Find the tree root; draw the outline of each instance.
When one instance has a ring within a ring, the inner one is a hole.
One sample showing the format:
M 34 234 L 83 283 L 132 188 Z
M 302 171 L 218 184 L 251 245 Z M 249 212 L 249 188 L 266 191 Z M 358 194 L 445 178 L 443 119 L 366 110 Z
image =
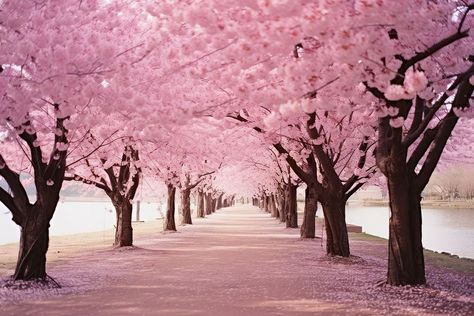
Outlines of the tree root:
M 28 280 L 15 280 L 14 276 L 3 281 L 5 282 L 0 283 L 0 287 L 8 288 L 16 290 L 25 290 L 37 288 L 51 288 L 58 289 L 63 288 L 54 278 L 47 274 L 45 278 L 40 278 Z

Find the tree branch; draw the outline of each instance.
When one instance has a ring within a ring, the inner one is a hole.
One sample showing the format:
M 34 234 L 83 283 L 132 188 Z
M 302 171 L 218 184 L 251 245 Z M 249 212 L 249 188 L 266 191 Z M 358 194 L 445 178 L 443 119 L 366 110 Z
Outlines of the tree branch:
M 451 110 L 439 123 L 439 129 L 437 132 L 430 150 L 424 163 L 419 173 L 415 178 L 415 182 L 420 192 L 425 187 L 437 165 L 448 140 L 453 130 L 459 119 L 459 117 L 454 113 L 453 109 L 461 109 L 469 107 L 469 99 L 473 96 L 474 86 L 469 83 L 469 77 L 466 77 L 460 85 L 456 93 Z
M 404 75 L 409 68 L 419 62 L 429 57 L 434 54 L 438 51 L 461 39 L 469 36 L 469 29 L 462 31 L 459 30 L 455 33 L 450 35 L 429 47 L 422 52 L 418 53 L 409 59 L 403 61 L 400 67 L 397 72 L 398 76 L 394 78 L 391 82 L 393 84 L 403 84 Z
M 15 172 L 9 168 L 1 154 L 0 155 L 0 165 L 4 166 L 0 170 L 0 175 L 4 178 L 12 193 L 12 197 L 16 208 L 20 210 L 20 211 L 25 210 L 30 206 L 29 200 L 26 191 L 21 183 L 19 174 Z M 22 214 L 24 218 L 28 214 Z
M 102 177 L 99 183 L 98 181 L 88 179 L 77 174 L 72 175 L 74 176 L 65 176 L 64 179 L 66 181 L 75 181 L 84 183 L 89 185 L 93 185 L 109 194 L 112 190 L 107 186 L 105 181 Z

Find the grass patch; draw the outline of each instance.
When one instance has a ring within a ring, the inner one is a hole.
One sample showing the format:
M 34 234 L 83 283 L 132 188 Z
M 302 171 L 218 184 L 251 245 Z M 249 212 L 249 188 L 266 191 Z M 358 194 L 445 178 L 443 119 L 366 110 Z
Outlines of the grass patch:
M 440 253 L 433 251 L 425 249 L 424 251 L 425 261 L 426 264 L 441 268 L 444 268 L 452 270 L 463 273 L 474 275 L 474 260 L 467 258 L 460 258 L 457 256 L 448 254 Z M 367 241 L 381 244 L 385 244 L 389 241 L 387 239 L 379 237 L 364 233 L 349 233 L 349 239 Z
M 351 239 L 367 241 L 371 241 L 379 243 L 387 243 L 388 240 L 384 238 L 372 235 L 365 233 L 349 233 L 349 238 Z
M 435 266 L 450 269 L 459 272 L 466 273 L 474 275 L 474 260 L 466 258 L 459 258 L 456 256 L 440 253 L 425 249 L 424 251 L 425 259 L 425 263 Z

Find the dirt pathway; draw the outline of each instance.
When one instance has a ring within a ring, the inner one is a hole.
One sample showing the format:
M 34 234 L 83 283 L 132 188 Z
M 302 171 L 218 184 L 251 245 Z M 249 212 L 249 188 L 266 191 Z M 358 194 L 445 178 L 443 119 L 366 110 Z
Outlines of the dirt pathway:
M 340 314 L 376 315 L 387 314 L 436 314 L 467 315 L 474 311 L 474 276 L 432 267 L 428 269 L 429 287 L 413 288 L 378 287 L 374 285 L 385 275 L 385 244 L 352 237 L 351 250 L 357 256 L 350 259 L 330 259 L 325 256 L 320 240 L 298 240 L 298 229 L 288 229 L 265 213 L 247 205 L 220 210 L 208 218 L 195 220 L 195 224 L 178 228 L 181 232 L 139 237 L 135 243 L 138 248 L 119 251 L 108 249 L 79 255 L 67 261 L 54 264 L 49 270 L 65 287 L 57 292 L 37 291 L 28 294 L 27 300 L 18 299 L 22 294 L 14 290 L 7 295 L 15 301 L 0 300 L 0 315 L 236 315 L 297 315 Z

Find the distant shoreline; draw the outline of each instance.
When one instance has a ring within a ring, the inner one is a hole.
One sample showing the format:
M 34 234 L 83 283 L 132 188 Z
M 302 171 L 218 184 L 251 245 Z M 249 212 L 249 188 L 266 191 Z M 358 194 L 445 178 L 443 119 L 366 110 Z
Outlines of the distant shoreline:
M 112 203 L 110 199 L 109 198 L 99 197 L 62 197 L 59 202 L 108 202 Z M 148 199 L 139 200 L 138 199 L 134 201 L 135 204 L 138 200 L 139 201 L 142 203 L 160 203 L 160 202 L 157 197 L 156 199 L 150 198 L 146 198 Z
M 432 200 L 422 200 L 422 207 L 427 208 L 455 209 L 474 209 L 474 200 L 458 200 L 454 201 Z M 388 200 L 376 199 L 361 199 L 359 200 L 349 200 L 348 203 L 349 206 L 356 206 L 379 207 L 388 207 Z M 298 203 L 303 203 L 304 205 L 304 200 L 298 200 Z
M 474 200 L 458 200 L 454 201 L 432 200 L 422 200 L 422 207 L 435 208 L 458 209 L 474 209 Z M 376 199 L 364 199 L 362 200 L 350 200 L 348 205 L 369 206 L 388 206 L 388 200 Z

